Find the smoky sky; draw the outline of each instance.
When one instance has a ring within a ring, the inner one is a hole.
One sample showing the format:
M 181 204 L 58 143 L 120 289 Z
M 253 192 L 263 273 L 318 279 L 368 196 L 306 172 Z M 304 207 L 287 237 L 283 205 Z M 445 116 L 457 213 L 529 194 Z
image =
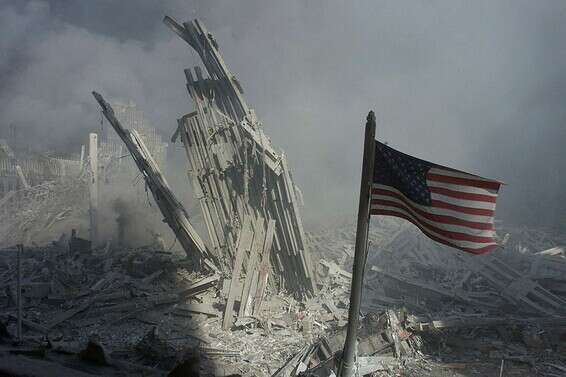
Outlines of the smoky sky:
M 32 129 L 36 144 L 53 149 L 73 149 L 86 139 L 86 132 L 100 129 L 100 115 L 90 92 L 97 89 L 109 100 L 133 100 L 141 107 L 152 124 L 167 138 L 173 133 L 177 119 L 192 109 L 185 87 L 183 69 L 199 64 L 196 54 L 161 23 L 165 13 L 182 22 L 198 17 L 217 38 L 226 63 L 242 84 L 249 104 L 255 109 L 275 147 L 286 151 L 295 179 L 305 195 L 304 216 L 313 223 L 355 214 L 361 161 L 362 129 L 366 113 L 371 109 L 377 113 L 377 138 L 403 151 L 428 160 L 504 181 L 497 216 L 505 222 L 561 228 L 566 225 L 566 68 L 566 1 L 306 1 L 155 1 L 149 0 L 45 1 L 0 1 L 0 128 L 11 124 Z

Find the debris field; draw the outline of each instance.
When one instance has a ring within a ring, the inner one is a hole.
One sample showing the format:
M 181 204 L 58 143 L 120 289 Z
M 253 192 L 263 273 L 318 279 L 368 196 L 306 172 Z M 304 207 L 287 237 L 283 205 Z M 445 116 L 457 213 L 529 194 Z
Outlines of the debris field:
M 159 214 L 178 242 L 168 249 L 157 232 L 152 233 L 155 242 L 136 247 L 102 237 L 104 225 L 100 208 L 106 199 L 101 187 L 121 175 L 117 161 L 124 157 L 121 147 L 114 153 L 98 141 L 96 133 L 89 135 L 88 158 L 83 147 L 80 159 L 43 159 L 54 173 L 40 181 L 36 176 L 44 168 L 36 163 L 22 163 L 4 140 L 0 144 L 1 185 L 0 214 L 0 375 L 15 376 L 332 376 L 344 343 L 354 247 L 354 226 L 348 223 L 310 232 L 302 224 L 302 193 L 293 180 L 284 152 L 276 151 L 257 116 L 244 99 L 242 85 L 228 69 L 216 40 L 199 20 L 181 24 L 166 16 L 163 22 L 198 54 L 205 71 L 198 67 L 185 70 L 186 85 L 194 110 L 178 119 L 171 142 L 180 142 L 188 160 L 188 176 L 194 200 L 201 209 L 203 235 L 163 175 L 150 140 L 128 123 L 126 117 L 98 93 L 93 92 L 105 118 L 115 131 L 145 184 L 147 200 L 154 204 L 144 210 Z M 392 376 L 566 376 L 566 236 L 545 231 L 497 224 L 502 248 L 480 256 L 462 254 L 426 239 L 414 226 L 399 220 L 377 217 L 371 222 L 358 347 L 358 375 Z

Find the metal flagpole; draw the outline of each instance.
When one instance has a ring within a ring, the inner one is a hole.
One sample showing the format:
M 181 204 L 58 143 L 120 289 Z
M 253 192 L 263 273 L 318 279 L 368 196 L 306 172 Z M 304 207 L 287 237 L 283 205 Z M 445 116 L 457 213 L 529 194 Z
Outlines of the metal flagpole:
M 22 259 L 23 245 L 18 243 L 17 248 L 17 330 L 17 334 L 18 342 L 22 342 L 23 338 L 22 333 L 22 274 L 21 267 L 22 263 L 21 262 Z
M 364 270 L 367 252 L 367 241 L 369 222 L 371 186 L 373 181 L 373 177 L 375 154 L 375 140 L 376 124 L 374 111 L 370 111 L 368 115 L 365 130 L 365 135 L 362 170 L 357 226 L 355 248 L 350 297 L 350 301 L 347 334 L 338 373 L 338 377 L 350 377 L 354 375 L 356 369 L 357 343 L 357 333 L 359 325 L 359 315 L 361 303 Z

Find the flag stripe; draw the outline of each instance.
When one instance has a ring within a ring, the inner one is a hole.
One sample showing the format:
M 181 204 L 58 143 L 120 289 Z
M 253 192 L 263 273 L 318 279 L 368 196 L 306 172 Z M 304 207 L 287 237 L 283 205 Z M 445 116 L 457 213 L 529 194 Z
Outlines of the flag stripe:
M 372 204 L 372 208 L 382 208 L 392 211 L 400 211 L 407 215 L 412 217 L 426 228 L 435 233 L 454 240 L 469 241 L 479 243 L 488 243 L 493 242 L 493 231 L 481 231 L 482 236 L 472 234 L 472 232 L 462 233 L 464 232 L 439 228 L 438 226 L 451 227 L 444 224 L 440 224 L 432 225 L 430 222 L 414 213 L 406 207 L 400 206 L 401 207 L 391 206 L 378 202 L 375 207 Z
M 473 208 L 474 207 L 465 207 L 451 204 L 446 202 L 432 200 L 432 206 L 424 206 L 411 202 L 416 207 L 425 210 L 428 212 L 438 214 L 450 216 L 462 216 L 462 213 L 466 214 L 468 218 L 473 221 L 486 222 L 486 218 L 491 218 L 494 214 L 493 210 Z M 377 194 L 381 192 L 376 190 L 383 190 L 396 193 L 398 198 L 406 198 L 400 191 L 392 187 L 379 184 L 373 184 L 372 194 Z M 438 205 L 434 205 L 436 201 Z
M 477 201 L 462 199 L 455 198 L 451 196 L 447 196 L 442 194 L 431 192 L 430 196 L 432 200 L 439 200 L 451 204 L 464 207 L 470 208 L 491 210 L 495 210 L 495 205 L 497 204 L 483 201 Z
M 432 200 L 432 204 L 434 207 L 441 208 L 450 209 L 464 213 L 474 215 L 490 216 L 494 216 L 495 210 L 471 208 L 460 206 L 448 203 L 438 200 Z
M 433 174 L 429 172 L 427 175 L 427 180 L 449 183 L 468 186 L 496 190 L 500 188 L 500 183 L 491 181 L 484 181 L 475 179 L 446 176 L 437 174 Z
M 496 182 L 499 184 L 501 183 L 490 179 L 484 178 L 479 176 L 449 168 L 438 165 L 434 165 L 436 166 L 431 167 L 429 171 L 430 173 L 455 177 L 473 179 L 481 181 L 490 182 Z
M 496 203 L 497 196 L 473 193 L 463 192 L 441 187 L 437 187 L 429 185 L 429 189 L 431 193 L 433 193 L 455 198 L 474 201 L 481 201 L 493 203 Z
M 406 219 L 410 219 L 411 223 L 418 223 L 421 229 L 427 230 L 427 234 L 433 235 L 438 238 L 451 243 L 459 247 L 476 248 L 481 248 L 493 244 L 497 244 L 493 239 L 489 242 L 477 242 L 466 240 L 458 240 L 442 234 L 437 233 L 428 228 L 421 222 L 416 219 L 408 213 L 401 210 L 394 209 L 380 208 L 374 208 L 371 213 L 374 214 L 377 212 L 385 213 L 390 216 L 394 216 L 399 217 Z
M 378 215 L 382 215 L 399 217 L 409 221 L 419 228 L 424 234 L 435 241 L 446 245 L 452 247 L 474 254 L 481 254 L 489 251 L 493 249 L 498 246 L 496 243 L 490 243 L 484 246 L 474 247 L 467 247 L 462 245 L 458 245 L 452 242 L 446 240 L 435 235 L 424 228 L 418 223 L 408 216 L 396 212 L 378 209 L 372 209 L 371 214 Z M 479 244 L 474 243 L 475 245 Z
M 377 190 L 373 190 L 372 199 L 399 200 L 409 205 L 415 210 L 424 212 L 433 215 L 445 216 L 443 218 L 455 218 L 474 223 L 490 224 L 493 223 L 493 216 L 481 216 L 465 214 L 456 211 L 441 209 L 430 206 L 423 206 L 415 203 L 406 197 L 401 193 L 388 190 L 383 190 L 379 189 Z
M 490 196 L 497 197 L 497 192 L 496 190 L 466 186 L 461 185 L 435 181 L 431 180 L 427 180 L 427 187 L 438 187 L 443 188 L 460 191 L 470 193 L 486 195 Z
M 428 220 L 443 224 L 453 225 L 475 229 L 483 231 L 484 230 L 494 230 L 494 223 L 488 223 L 469 221 L 450 216 L 432 214 L 414 207 L 407 199 L 393 199 L 390 197 L 378 196 L 372 196 L 371 205 L 378 205 L 391 206 L 399 208 L 407 208 L 416 214 Z

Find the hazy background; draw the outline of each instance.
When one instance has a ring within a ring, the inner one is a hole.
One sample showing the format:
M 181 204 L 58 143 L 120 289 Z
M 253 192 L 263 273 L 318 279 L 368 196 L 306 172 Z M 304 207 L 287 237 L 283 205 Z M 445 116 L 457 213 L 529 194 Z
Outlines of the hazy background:
M 161 23 L 165 13 L 182 22 L 198 16 L 215 36 L 228 66 L 244 86 L 246 100 L 258 113 L 275 147 L 285 149 L 296 181 L 305 195 L 304 215 L 310 225 L 353 214 L 358 194 L 363 122 L 369 109 L 376 110 L 379 138 L 410 154 L 506 182 L 501 194 L 498 217 L 504 221 L 565 229 L 566 221 L 566 1 L 557 1 L 332 1 L 195 1 L 117 0 L 51 1 L 0 0 L 0 132 L 12 124 L 31 131 L 38 149 L 49 148 L 77 153 L 88 131 L 100 129 L 100 114 L 90 90 L 100 91 L 109 100 L 134 100 L 167 139 L 174 130 L 177 118 L 192 110 L 185 88 L 183 69 L 200 63 L 190 47 Z

